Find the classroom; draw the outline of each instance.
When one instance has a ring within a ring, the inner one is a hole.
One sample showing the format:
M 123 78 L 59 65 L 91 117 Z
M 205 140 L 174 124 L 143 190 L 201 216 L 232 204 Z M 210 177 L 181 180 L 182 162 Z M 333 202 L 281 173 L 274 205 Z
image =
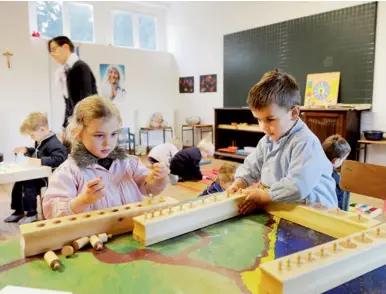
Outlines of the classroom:
M 386 75 L 386 2 L 365 1 L 0 1 L 0 89 L 2 104 L 0 110 L 0 294 L 19 293 L 85 294 L 110 293 L 209 293 L 294 294 L 305 293 L 386 293 L 386 136 L 386 105 L 383 85 Z

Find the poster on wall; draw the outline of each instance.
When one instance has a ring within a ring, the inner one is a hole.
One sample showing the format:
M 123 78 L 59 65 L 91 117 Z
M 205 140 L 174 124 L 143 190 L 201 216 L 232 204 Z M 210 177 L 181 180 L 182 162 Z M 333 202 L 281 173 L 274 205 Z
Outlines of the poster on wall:
M 200 92 L 204 93 L 207 92 L 217 92 L 217 74 L 213 74 L 209 75 L 201 75 L 200 78 Z
M 125 84 L 125 69 L 124 65 L 106 64 L 100 64 L 100 81 L 101 79 L 100 95 L 113 101 L 123 101 L 126 97 L 126 91 L 124 86 Z
M 194 77 L 192 76 L 190 77 L 180 77 L 179 80 L 179 92 L 182 93 L 194 93 Z
M 307 79 L 305 95 L 304 106 L 310 107 L 315 106 L 322 106 L 327 107 L 331 105 L 336 105 L 338 101 L 339 88 L 340 78 L 340 72 L 330 72 L 328 73 L 307 74 Z

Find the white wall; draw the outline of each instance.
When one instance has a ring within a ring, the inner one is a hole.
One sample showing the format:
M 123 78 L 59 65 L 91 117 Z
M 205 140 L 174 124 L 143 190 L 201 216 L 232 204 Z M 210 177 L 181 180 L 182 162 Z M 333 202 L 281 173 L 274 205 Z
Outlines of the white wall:
M 175 55 L 181 76 L 195 76 L 195 94 L 179 94 L 179 105 L 176 118 L 178 125 L 182 124 L 187 116 L 194 115 L 200 116 L 205 123 L 214 123 L 214 113 L 213 108 L 223 106 L 223 35 L 292 19 L 365 3 L 366 2 L 336 2 L 332 1 L 318 2 L 260 2 L 170 2 L 167 12 L 167 49 Z M 380 114 L 386 111 L 386 100 L 382 98 L 385 94 L 382 85 L 386 79 L 386 41 L 384 37 L 386 33 L 386 3 L 378 1 L 378 16 L 374 81 L 373 108 L 371 112 L 364 113 L 362 117 L 361 130 L 372 129 L 386 130 L 386 116 Z M 214 74 L 218 74 L 218 93 L 200 93 L 198 79 L 200 74 Z M 380 145 L 375 148 L 371 148 L 367 158 L 368 162 L 386 165 L 386 149 Z
M 14 55 L 11 60 L 12 68 L 8 69 L 4 57 L 0 55 L 0 152 L 4 153 L 6 162 L 13 159 L 12 148 L 18 145 L 32 144 L 29 138 L 21 136 L 18 131 L 21 122 L 31 111 L 40 111 L 48 113 L 52 129 L 59 132 L 64 114 L 64 104 L 57 86 L 54 82 L 52 75 L 57 66 L 50 58 L 47 49 L 47 40 L 34 40 L 30 38 L 31 32 L 29 25 L 29 7 L 28 2 L 0 2 L 0 46 L 1 54 L 8 48 Z M 170 53 L 118 48 L 108 46 L 111 40 L 110 35 L 111 21 L 110 10 L 127 10 L 156 16 L 158 20 L 159 36 L 159 49 L 165 49 L 165 8 L 160 4 L 125 2 L 86 2 L 94 6 L 94 19 L 95 41 L 100 45 L 88 44 L 81 44 L 80 51 L 81 58 L 89 63 L 99 83 L 99 63 L 111 63 L 124 64 L 126 68 L 126 80 L 127 98 L 125 102 L 119 104 L 125 126 L 129 126 L 136 131 L 147 123 L 151 112 L 162 111 L 170 124 L 174 125 L 174 104 L 177 92 L 176 82 L 178 78 L 178 74 L 174 58 Z M 151 143 L 159 143 L 160 134 L 155 134 L 151 137 L 156 141 Z

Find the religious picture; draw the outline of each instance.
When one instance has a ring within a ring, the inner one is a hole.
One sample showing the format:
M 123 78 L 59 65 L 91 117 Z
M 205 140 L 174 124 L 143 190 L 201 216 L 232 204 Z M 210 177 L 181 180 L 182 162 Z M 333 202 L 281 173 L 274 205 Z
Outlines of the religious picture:
M 125 69 L 124 65 L 104 64 L 100 64 L 100 81 L 101 79 L 100 95 L 113 101 L 121 101 L 125 99 L 126 92 L 125 87 Z
M 211 74 L 213 75 L 201 75 L 200 78 L 200 92 L 217 92 L 217 75 L 215 74 Z
M 193 93 L 194 91 L 194 78 L 193 76 L 191 77 L 180 77 L 179 80 L 179 89 L 180 93 Z

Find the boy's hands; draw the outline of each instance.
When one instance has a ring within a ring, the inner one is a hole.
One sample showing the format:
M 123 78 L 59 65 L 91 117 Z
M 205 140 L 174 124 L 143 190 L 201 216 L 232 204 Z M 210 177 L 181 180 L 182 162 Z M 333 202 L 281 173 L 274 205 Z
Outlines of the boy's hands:
M 152 171 L 147 180 L 148 183 L 152 183 L 155 180 L 160 181 L 158 180 L 163 180 L 164 178 L 168 176 L 168 170 L 165 164 L 161 162 L 160 163 L 156 163 L 152 165 Z
M 243 190 L 243 194 L 246 195 L 244 202 L 239 205 L 240 210 L 239 210 L 241 214 L 246 214 L 254 210 L 271 202 L 270 196 L 269 196 L 268 192 L 256 187 L 250 187 L 250 188 Z
M 243 180 L 239 179 L 238 179 L 232 183 L 231 186 L 230 185 L 226 191 L 226 193 L 233 194 L 239 190 L 240 188 L 244 188 L 245 186 L 245 182 Z
M 14 153 L 23 153 L 23 154 L 27 152 L 27 148 L 25 147 L 15 147 L 13 150 Z
M 83 204 L 90 205 L 91 205 L 102 199 L 104 196 L 105 185 L 103 182 L 101 177 L 100 176 L 95 179 L 88 182 L 85 191 L 80 195 L 80 199 L 81 199 Z

